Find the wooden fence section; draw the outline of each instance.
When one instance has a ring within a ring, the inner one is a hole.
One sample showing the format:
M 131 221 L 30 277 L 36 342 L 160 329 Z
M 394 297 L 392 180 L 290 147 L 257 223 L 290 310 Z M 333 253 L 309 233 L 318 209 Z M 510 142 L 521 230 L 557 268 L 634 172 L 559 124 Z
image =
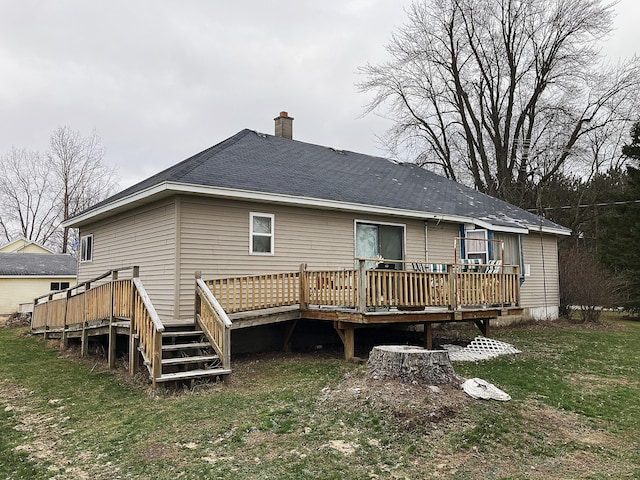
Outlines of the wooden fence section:
M 300 298 L 300 276 L 298 272 L 281 273 L 235 277 L 211 280 L 204 282 L 226 312 L 232 313 L 299 304 Z
M 205 334 L 215 350 L 222 362 L 222 368 L 227 369 L 231 369 L 231 359 L 230 355 L 231 345 L 231 331 L 232 323 L 227 315 L 225 311 L 210 290 L 210 287 L 201 279 L 199 271 L 196 275 L 195 296 L 195 320 Z

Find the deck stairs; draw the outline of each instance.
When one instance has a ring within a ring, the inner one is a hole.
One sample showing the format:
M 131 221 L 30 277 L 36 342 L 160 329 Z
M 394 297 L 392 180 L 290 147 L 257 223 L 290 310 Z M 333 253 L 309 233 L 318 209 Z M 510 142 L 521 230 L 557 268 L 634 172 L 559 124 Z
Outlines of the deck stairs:
M 162 356 L 161 360 L 162 368 L 160 377 L 156 378 L 156 382 L 182 382 L 201 379 L 213 379 L 230 374 L 231 370 L 222 368 L 222 363 L 218 355 L 204 333 L 198 329 L 193 321 L 177 321 L 164 322 L 165 330 L 162 334 Z

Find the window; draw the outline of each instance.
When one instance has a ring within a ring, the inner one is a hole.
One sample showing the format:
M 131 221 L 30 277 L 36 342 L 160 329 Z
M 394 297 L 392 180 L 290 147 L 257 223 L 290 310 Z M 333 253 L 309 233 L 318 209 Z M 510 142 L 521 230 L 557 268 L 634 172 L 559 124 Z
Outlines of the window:
M 93 235 L 88 235 L 81 237 L 80 248 L 80 262 L 88 262 L 92 261 L 93 249 Z
M 250 215 L 250 242 L 249 253 L 253 255 L 274 255 L 274 215 L 272 214 L 255 213 L 251 212 Z
M 487 234 L 487 230 L 467 230 L 465 233 L 465 255 L 467 259 L 474 259 L 479 260 L 481 264 L 487 264 L 487 259 L 488 249 Z
M 404 260 L 404 227 L 399 225 L 379 224 L 356 222 L 356 240 L 355 238 L 356 249 L 355 253 L 357 258 L 374 258 L 379 256 L 389 260 Z M 376 266 L 376 262 L 370 261 L 366 265 L 367 268 L 372 268 Z M 394 264 L 396 270 L 402 270 L 404 266 L 400 263 Z
M 514 265 L 519 267 L 520 276 L 526 275 L 521 246 L 521 235 L 510 233 L 494 232 L 493 235 L 494 240 L 500 240 L 504 246 L 504 265 Z M 500 244 L 496 244 L 494 248 L 493 257 L 499 260 L 501 255 L 500 248 Z M 514 269 L 509 269 L 507 272 Z
M 69 282 L 51 282 L 50 286 L 50 290 L 53 291 L 58 291 L 65 290 L 69 288 Z

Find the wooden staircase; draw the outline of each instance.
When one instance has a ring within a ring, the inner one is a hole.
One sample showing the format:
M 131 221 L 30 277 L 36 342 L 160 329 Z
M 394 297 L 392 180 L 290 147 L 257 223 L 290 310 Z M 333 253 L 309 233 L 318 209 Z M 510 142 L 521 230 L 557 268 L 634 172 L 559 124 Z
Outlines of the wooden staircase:
M 165 329 L 162 333 L 161 375 L 154 381 L 159 382 L 189 381 L 193 380 L 219 377 L 230 374 L 232 370 L 223 368 L 221 360 L 202 330 L 197 329 L 193 321 L 164 322 Z

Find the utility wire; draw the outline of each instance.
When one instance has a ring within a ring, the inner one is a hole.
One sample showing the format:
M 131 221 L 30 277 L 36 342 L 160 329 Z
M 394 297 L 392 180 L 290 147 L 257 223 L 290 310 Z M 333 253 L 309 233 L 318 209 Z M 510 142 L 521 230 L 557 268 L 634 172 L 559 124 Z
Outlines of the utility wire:
M 543 210 L 553 210 L 564 209 L 583 208 L 604 206 L 612 206 L 632 204 L 640 204 L 640 200 L 631 200 L 629 201 L 623 201 L 611 202 L 588 204 L 584 204 L 563 206 L 547 207 L 542 207 L 527 209 L 527 211 L 533 212 L 537 212 L 542 209 Z

